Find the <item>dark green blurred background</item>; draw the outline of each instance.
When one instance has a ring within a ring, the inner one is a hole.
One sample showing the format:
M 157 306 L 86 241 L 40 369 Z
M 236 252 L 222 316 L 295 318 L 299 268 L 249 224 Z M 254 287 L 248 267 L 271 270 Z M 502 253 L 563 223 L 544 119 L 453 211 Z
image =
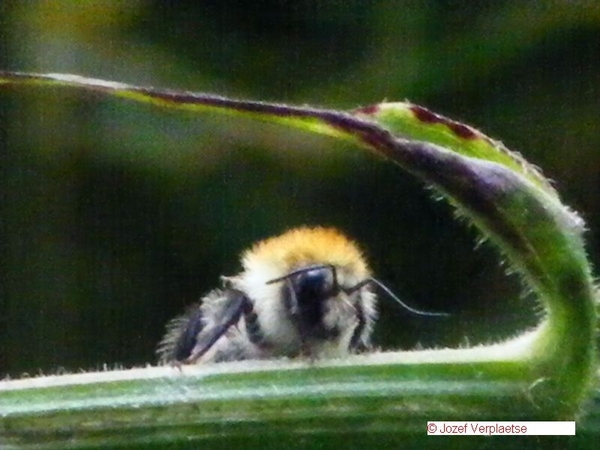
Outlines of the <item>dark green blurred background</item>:
M 382 299 L 377 341 L 383 348 L 410 348 L 417 344 L 456 345 L 499 338 L 535 323 L 533 300 L 520 298 L 519 280 L 505 276 L 494 249 L 486 245 L 475 251 L 476 233 L 454 220 L 451 209 L 399 169 L 361 150 L 321 137 L 258 122 L 165 110 L 75 90 L 0 86 L 0 375 L 98 368 L 105 364 L 140 365 L 151 362 L 165 322 L 218 283 L 218 276 L 239 271 L 238 253 L 255 241 L 300 224 L 334 225 L 361 242 L 377 275 L 412 306 L 454 313 L 446 320 L 410 316 L 387 299 Z M 168 2 L 164 1 L 2 2 L 0 9 L 0 68 L 41 72 L 67 72 L 138 84 L 212 92 L 239 97 L 346 108 L 387 100 L 409 100 L 474 125 L 521 153 L 554 180 L 565 202 L 580 211 L 589 224 L 588 247 L 592 260 L 599 264 L 600 188 L 600 4 L 595 1 L 412 1 L 226 0 Z

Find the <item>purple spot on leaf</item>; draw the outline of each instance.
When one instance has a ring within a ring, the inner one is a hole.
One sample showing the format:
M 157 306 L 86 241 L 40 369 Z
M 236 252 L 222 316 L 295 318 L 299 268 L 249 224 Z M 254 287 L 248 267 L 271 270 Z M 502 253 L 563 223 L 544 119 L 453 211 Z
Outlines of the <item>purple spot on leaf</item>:
M 379 109 L 379 105 L 375 104 L 371 105 L 370 105 L 358 108 L 353 111 L 355 113 L 363 114 L 368 115 L 373 115 L 379 112 L 380 108 Z
M 434 124 L 438 123 L 446 126 L 456 135 L 464 139 L 476 139 L 478 136 L 477 132 L 472 128 L 466 125 L 435 113 L 423 107 L 415 105 L 411 105 L 410 108 L 417 119 L 425 123 L 430 123 Z

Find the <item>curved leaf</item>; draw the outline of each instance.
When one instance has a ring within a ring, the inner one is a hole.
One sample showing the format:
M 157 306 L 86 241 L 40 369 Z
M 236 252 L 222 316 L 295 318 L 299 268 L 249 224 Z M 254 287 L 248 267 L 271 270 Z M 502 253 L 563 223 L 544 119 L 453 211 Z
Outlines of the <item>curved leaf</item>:
M 217 443 L 224 439 L 257 447 L 274 438 L 294 448 L 306 444 L 333 445 L 337 433 L 350 433 L 372 446 L 382 435 L 400 444 L 425 431 L 426 419 L 476 420 L 573 418 L 590 391 L 595 363 L 596 313 L 591 273 L 582 239 L 583 221 L 560 202 L 554 190 L 535 168 L 480 132 L 410 104 L 381 104 L 350 113 L 314 108 L 235 100 L 213 95 L 145 88 L 63 74 L 40 75 L 2 72 L 0 84 L 18 83 L 73 86 L 167 107 L 238 115 L 243 114 L 355 142 L 388 158 L 438 190 L 497 246 L 546 306 L 546 315 L 537 329 L 500 344 L 464 349 L 447 349 L 384 353 L 353 357 L 343 361 L 322 361 L 312 364 L 293 362 L 250 362 L 183 368 L 181 375 L 172 369 L 160 368 L 0 382 L 0 442 L 6 445 L 36 444 L 47 446 L 121 445 L 196 442 Z

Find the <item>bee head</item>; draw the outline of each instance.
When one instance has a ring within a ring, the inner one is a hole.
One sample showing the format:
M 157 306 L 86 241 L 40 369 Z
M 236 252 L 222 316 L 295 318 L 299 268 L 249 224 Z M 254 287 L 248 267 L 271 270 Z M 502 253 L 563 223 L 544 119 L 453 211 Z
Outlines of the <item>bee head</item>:
M 329 265 L 311 265 L 291 272 L 282 277 L 271 280 L 266 284 L 285 283 L 283 294 L 285 305 L 291 317 L 298 325 L 303 334 L 316 337 L 327 337 L 335 330 L 329 330 L 329 334 L 325 332 L 322 322 L 326 312 L 325 302 L 335 297 L 340 293 L 335 266 Z
M 361 251 L 356 244 L 336 229 L 319 227 L 312 228 L 301 227 L 258 243 L 244 253 L 242 259 L 244 270 L 239 276 L 237 287 L 247 293 L 254 303 L 263 329 L 270 340 L 281 342 L 295 336 L 301 340 L 330 340 L 336 333 L 352 331 L 356 321 L 355 305 L 360 294 L 348 295 L 344 293 L 344 288 L 352 286 L 371 275 Z

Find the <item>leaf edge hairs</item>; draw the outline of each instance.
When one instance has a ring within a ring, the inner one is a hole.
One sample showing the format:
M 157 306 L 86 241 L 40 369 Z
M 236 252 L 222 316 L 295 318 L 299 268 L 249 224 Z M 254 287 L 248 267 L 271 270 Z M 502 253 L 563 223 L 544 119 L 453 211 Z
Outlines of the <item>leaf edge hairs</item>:
M 185 313 L 168 322 L 166 332 L 157 349 L 160 364 L 185 364 L 285 357 L 336 358 L 371 350 L 371 337 L 377 316 L 377 298 L 372 288 L 375 284 L 410 312 L 422 315 L 446 315 L 420 311 L 410 307 L 397 298 L 386 286 L 372 276 L 364 255 L 357 244 L 337 229 L 324 227 L 299 227 L 259 242 L 243 253 L 241 259 L 243 270 L 235 276 L 221 277 L 222 287 L 212 290 L 198 302 L 190 306 Z

